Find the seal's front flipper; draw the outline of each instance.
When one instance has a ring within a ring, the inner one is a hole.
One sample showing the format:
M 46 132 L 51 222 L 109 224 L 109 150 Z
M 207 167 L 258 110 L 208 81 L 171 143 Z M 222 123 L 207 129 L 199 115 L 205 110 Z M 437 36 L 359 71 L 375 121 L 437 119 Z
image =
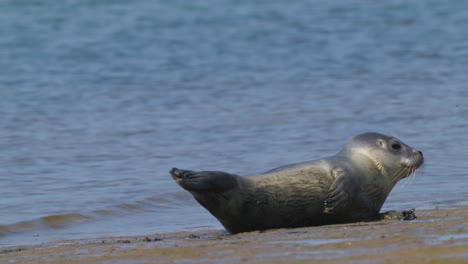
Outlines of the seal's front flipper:
M 413 209 L 401 211 L 389 211 L 384 213 L 380 213 L 379 216 L 378 220 L 390 220 L 394 219 L 403 220 L 413 220 L 417 218 L 416 213 L 415 215 L 415 210 L 413 207 Z
M 187 190 L 191 192 L 201 193 L 208 192 L 221 192 L 226 191 L 233 188 L 237 185 L 237 180 L 238 176 L 224 172 L 218 171 L 199 171 L 181 170 L 176 168 L 172 168 L 169 172 L 174 180 L 182 187 Z
M 356 186 L 360 186 L 354 182 L 355 177 L 346 177 L 346 173 L 341 169 L 334 169 L 332 172 L 335 178 L 335 180 L 332 184 L 328 192 L 327 197 L 324 204 L 324 214 L 334 215 L 338 214 L 344 210 L 348 205 L 353 203 L 352 199 L 353 200 L 356 196 L 358 189 Z

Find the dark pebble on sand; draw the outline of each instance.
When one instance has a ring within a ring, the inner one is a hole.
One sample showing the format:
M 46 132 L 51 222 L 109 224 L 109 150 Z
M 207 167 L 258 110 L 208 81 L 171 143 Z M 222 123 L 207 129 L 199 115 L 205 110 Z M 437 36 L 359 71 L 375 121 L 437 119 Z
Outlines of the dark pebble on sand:
M 0 251 L 0 254 L 5 254 L 17 252 L 23 251 L 26 249 L 24 248 L 17 248 L 15 249 L 8 249 Z
M 145 236 L 144 241 L 148 242 L 159 241 L 164 240 L 161 238 L 154 238 L 152 239 L 148 237 L 146 237 Z
M 413 220 L 417 218 L 416 214 L 415 213 L 415 209 L 410 209 L 412 210 L 407 210 L 402 212 L 402 215 L 401 220 Z

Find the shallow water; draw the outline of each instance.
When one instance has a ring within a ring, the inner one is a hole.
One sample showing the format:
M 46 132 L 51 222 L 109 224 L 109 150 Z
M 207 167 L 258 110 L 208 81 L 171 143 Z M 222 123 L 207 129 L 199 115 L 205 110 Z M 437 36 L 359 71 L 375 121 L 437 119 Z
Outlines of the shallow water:
M 220 224 L 176 185 L 166 172 L 173 166 L 190 169 L 221 170 L 239 174 L 260 172 L 285 164 L 333 155 L 354 135 L 366 131 L 375 131 L 393 135 L 424 152 L 425 164 L 416 177 L 401 182 L 392 192 L 382 210 L 466 206 L 468 198 L 468 118 L 468 4 L 463 1 L 387 1 L 383 2 L 301 1 L 292 2 L 272 1 L 266 3 L 230 1 L 205 1 L 196 4 L 183 1 L 151 1 L 100 3 L 92 1 L 44 1 L 3 1 L 0 5 L 0 176 L 0 245 L 46 241 L 100 235 L 134 235 L 161 232 L 221 228 Z

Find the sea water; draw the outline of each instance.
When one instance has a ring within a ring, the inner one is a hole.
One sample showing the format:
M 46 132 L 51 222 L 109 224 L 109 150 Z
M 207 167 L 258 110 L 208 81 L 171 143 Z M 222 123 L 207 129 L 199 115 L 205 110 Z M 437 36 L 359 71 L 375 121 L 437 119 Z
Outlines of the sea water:
M 468 203 L 468 1 L 233 1 L 228 0 L 194 1 L 58 1 L 46 0 L 28 1 L 6 0 L 0 2 L 0 245 L 38 243 L 61 239 L 121 235 L 135 235 L 204 229 L 222 229 L 221 225 L 168 175 L 170 167 L 198 170 L 221 170 L 241 175 L 259 173 L 278 166 L 333 155 L 356 134 L 372 131 L 393 135 L 424 152 L 425 164 L 416 175 L 400 182 L 386 201 L 383 210 L 417 208 L 451 207 Z

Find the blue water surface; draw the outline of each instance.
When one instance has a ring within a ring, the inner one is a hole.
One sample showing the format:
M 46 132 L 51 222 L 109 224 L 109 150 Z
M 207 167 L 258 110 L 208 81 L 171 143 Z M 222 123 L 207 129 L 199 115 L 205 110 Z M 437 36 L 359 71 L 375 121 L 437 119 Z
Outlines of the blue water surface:
M 364 131 L 374 131 L 393 135 L 424 152 L 426 164 L 415 177 L 402 181 L 392 192 L 383 209 L 422 209 L 468 205 L 468 1 L 337 1 L 242 1 L 226 0 L 194 1 L 57 1 L 47 0 L 25 1 L 0 1 L 0 232 L 0 245 L 37 243 L 60 239 L 117 235 L 136 235 L 223 227 L 169 177 L 168 170 L 173 167 L 201 170 L 222 170 L 238 174 L 252 174 L 290 163 L 314 159 L 335 154 L 353 136 Z

